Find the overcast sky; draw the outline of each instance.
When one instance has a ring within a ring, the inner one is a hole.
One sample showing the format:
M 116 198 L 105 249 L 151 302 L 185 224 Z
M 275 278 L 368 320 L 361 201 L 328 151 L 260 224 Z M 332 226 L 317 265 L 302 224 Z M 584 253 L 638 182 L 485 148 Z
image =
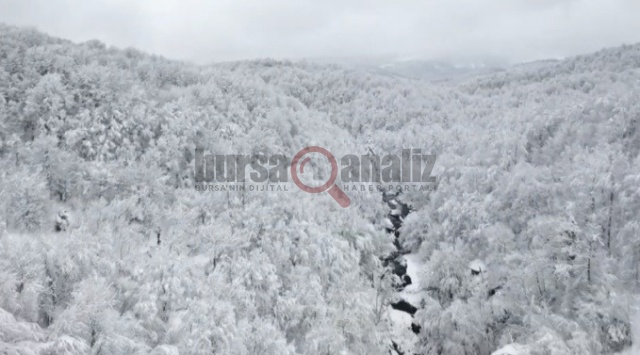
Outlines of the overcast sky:
M 488 58 L 513 62 L 518 62 L 590 52 L 608 46 L 640 42 L 640 0 L 343 0 L 68 0 L 0 0 L 0 22 L 24 26 L 33 26 L 52 35 L 78 41 L 95 39 L 120 47 L 134 47 L 171 58 L 195 61 L 200 63 L 264 57 L 297 59 L 304 58 L 389 57 L 465 61 L 482 61 Z

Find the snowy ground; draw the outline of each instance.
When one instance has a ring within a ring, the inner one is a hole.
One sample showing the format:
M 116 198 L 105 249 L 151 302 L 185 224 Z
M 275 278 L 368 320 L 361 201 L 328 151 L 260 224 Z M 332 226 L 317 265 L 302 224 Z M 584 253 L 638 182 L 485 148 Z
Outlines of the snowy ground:
M 628 355 L 636 355 L 640 354 L 640 303 L 638 303 L 637 308 L 634 314 L 631 318 L 631 327 L 633 344 L 632 347 L 619 354 Z
M 633 315 L 631 317 L 631 328 L 632 334 L 633 346 L 618 354 L 621 355 L 636 355 L 640 354 L 640 302 L 637 302 L 637 305 Z M 532 354 L 529 346 L 525 345 L 517 344 L 510 344 L 492 353 L 492 355 L 528 355 Z

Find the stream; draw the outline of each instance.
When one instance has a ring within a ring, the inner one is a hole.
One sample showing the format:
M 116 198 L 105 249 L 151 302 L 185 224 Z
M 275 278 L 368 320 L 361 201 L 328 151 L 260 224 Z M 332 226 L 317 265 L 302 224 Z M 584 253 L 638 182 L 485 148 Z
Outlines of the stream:
M 403 249 L 399 240 L 401 228 L 404 220 L 411 211 L 411 207 L 397 200 L 398 194 L 384 193 L 383 200 L 390 209 L 387 219 L 387 232 L 393 233 L 395 250 L 384 259 L 385 266 L 390 268 L 400 281 L 396 286 L 396 293 L 389 306 L 390 317 L 393 324 L 393 340 L 390 355 L 408 355 L 413 354 L 418 341 L 420 326 L 413 322 L 413 317 L 422 301 L 420 293 L 420 282 L 419 271 L 423 268 L 417 255 Z

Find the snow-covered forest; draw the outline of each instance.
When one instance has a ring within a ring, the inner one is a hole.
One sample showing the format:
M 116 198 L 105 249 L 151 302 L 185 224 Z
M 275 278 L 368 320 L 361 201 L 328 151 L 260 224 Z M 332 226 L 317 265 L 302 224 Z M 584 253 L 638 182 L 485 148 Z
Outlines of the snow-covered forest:
M 561 61 L 515 66 L 505 71 L 434 83 L 323 64 L 266 60 L 197 65 L 169 60 L 133 49 L 115 49 L 95 40 L 77 44 L 28 29 L 0 25 L 0 354 L 220 354 L 231 355 L 342 354 L 501 354 L 607 354 L 632 351 L 634 322 L 640 274 L 640 45 L 617 47 Z M 289 157 L 311 144 L 326 147 L 336 155 L 396 154 L 404 146 L 437 155 L 434 191 L 406 191 L 396 196 L 377 192 L 348 192 L 352 206 L 343 209 L 325 194 L 308 194 L 294 188 L 283 192 L 198 192 L 194 187 L 194 150 L 198 146 L 216 154 L 282 154 Z

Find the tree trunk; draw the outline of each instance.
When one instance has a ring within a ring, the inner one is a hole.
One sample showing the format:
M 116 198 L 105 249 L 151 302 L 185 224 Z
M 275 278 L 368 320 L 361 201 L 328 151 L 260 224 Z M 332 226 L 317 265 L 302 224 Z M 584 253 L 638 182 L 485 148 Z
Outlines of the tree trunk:
M 610 199 L 609 214 L 608 218 L 607 235 L 607 241 L 608 255 L 611 256 L 611 236 L 612 218 L 613 210 L 614 194 L 612 190 L 610 193 Z

